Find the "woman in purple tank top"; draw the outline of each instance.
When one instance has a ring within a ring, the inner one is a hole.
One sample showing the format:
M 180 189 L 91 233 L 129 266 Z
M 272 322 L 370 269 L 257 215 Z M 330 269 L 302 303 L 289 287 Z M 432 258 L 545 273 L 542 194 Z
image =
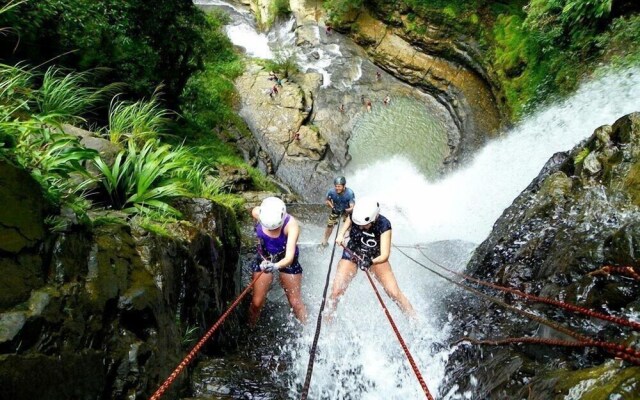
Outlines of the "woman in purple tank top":
M 270 197 L 263 200 L 260 206 L 252 209 L 252 217 L 258 221 L 255 228 L 258 241 L 257 257 L 252 267 L 254 280 L 259 276 L 254 286 L 252 300 L 249 310 L 249 324 L 255 326 L 266 300 L 267 294 L 273 281 L 273 276 L 276 271 L 280 273 L 280 282 L 297 319 L 304 324 L 307 316 L 305 305 L 302 301 L 301 292 L 302 269 L 298 261 L 299 251 L 297 245 L 299 234 L 299 226 L 295 218 L 287 214 L 284 202 L 276 197 Z

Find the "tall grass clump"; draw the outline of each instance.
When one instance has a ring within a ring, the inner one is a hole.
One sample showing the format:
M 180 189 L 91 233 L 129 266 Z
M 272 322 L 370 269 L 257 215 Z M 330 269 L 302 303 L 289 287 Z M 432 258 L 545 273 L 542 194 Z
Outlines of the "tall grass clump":
M 148 101 L 142 100 L 134 102 L 119 101 L 115 96 L 110 105 L 108 120 L 108 135 L 111 142 L 116 143 L 121 143 L 127 140 L 131 139 L 139 143 L 143 143 L 151 139 L 155 139 L 163 130 L 169 119 L 170 112 L 160 106 L 156 97 Z
M 102 99 L 102 95 L 108 88 L 101 90 L 87 86 L 88 82 L 88 73 L 66 73 L 55 67 L 49 67 L 42 77 L 42 83 L 36 94 L 36 102 L 41 113 L 61 121 L 70 122 L 83 118 L 79 117 L 90 108 L 94 106 Z

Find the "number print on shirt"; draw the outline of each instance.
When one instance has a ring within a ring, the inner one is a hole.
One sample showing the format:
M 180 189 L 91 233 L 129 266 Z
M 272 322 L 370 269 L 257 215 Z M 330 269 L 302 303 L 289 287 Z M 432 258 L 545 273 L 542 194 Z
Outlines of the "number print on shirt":
M 375 235 L 373 233 L 365 232 L 363 230 L 361 239 L 361 243 L 366 246 L 372 248 L 376 247 L 378 243 L 375 239 Z M 365 236 L 369 236 L 369 238 L 365 240 Z

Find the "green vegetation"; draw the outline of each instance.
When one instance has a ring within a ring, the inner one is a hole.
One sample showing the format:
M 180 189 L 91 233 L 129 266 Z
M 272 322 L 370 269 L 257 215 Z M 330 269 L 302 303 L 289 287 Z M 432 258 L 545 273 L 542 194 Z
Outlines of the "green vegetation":
M 222 29 L 227 17 L 219 12 L 207 16 L 188 2 L 162 0 L 158 3 L 72 0 L 68 2 L 45 0 L 40 2 L 11 2 L 0 13 L 0 26 L 11 26 L 0 39 L 1 44 L 14 43 L 20 37 L 15 55 L 0 52 L 0 57 L 26 58 L 29 63 L 53 62 L 64 67 L 50 67 L 42 71 L 20 63 L 0 64 L 0 156 L 12 159 L 31 172 L 42 185 L 53 203 L 72 208 L 86 222 L 88 210 L 98 208 L 113 209 L 151 230 L 162 232 L 165 221 L 174 221 L 180 214 L 171 204 L 176 197 L 206 197 L 227 205 L 239 215 L 244 214 L 244 201 L 239 195 L 231 193 L 217 175 L 216 166 L 231 165 L 248 169 L 257 189 L 274 189 L 273 185 L 258 171 L 246 165 L 236 149 L 223 140 L 249 134 L 242 120 L 233 110 L 237 98 L 232 80 L 243 72 L 244 66 Z M 65 133 L 62 125 L 68 123 L 93 131 L 122 148 L 112 159 L 103 159 L 96 151 L 85 148 L 76 137 Z M 50 225 L 58 228 L 61 223 L 52 219 Z M 167 109 L 165 105 L 176 105 L 176 112 Z
M 95 1 L 91 0 L 32 0 L 19 3 L 0 15 L 0 27 L 11 27 L 11 34 L 0 37 L 0 58 L 7 60 L 26 60 L 34 66 L 55 59 L 56 64 L 75 70 L 82 71 L 100 68 L 102 73 L 94 77 L 93 87 L 103 87 L 113 82 L 125 82 L 128 95 L 137 99 L 150 96 L 160 84 L 164 85 L 165 104 L 175 109 L 178 98 L 191 74 L 201 69 L 203 57 L 208 53 L 201 33 L 208 27 L 203 13 L 188 1 L 162 0 L 153 1 L 137 0 L 130 1 L 108 0 Z
M 451 36 L 469 35 L 476 38 L 480 46 L 480 56 L 484 65 L 495 73 L 507 101 L 507 107 L 515 120 L 531 109 L 551 99 L 572 92 L 583 78 L 591 74 L 602 64 L 612 64 L 616 66 L 637 65 L 640 61 L 640 5 L 636 0 L 623 0 L 615 2 L 610 0 L 510 0 L 499 2 L 484 0 L 400 0 L 392 3 L 379 0 L 373 0 L 365 5 L 382 18 L 387 18 L 390 23 L 404 23 L 406 29 L 420 35 L 426 33 L 425 27 L 428 23 L 447 26 Z M 348 2 L 341 0 L 329 0 L 325 4 L 334 23 L 339 24 L 351 13 L 362 6 L 362 2 Z M 407 18 L 397 18 L 402 12 Z

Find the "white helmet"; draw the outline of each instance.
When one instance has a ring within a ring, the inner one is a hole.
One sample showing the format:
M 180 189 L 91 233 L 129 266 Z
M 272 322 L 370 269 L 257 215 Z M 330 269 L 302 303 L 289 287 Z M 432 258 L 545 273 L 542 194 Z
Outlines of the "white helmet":
M 366 225 L 375 221 L 378 215 L 380 210 L 378 202 L 370 198 L 366 198 L 356 202 L 356 203 L 353 209 L 352 216 L 352 221 L 357 225 Z
M 259 213 L 259 220 L 262 226 L 270 230 L 278 229 L 283 224 L 286 213 L 286 207 L 284 203 L 281 199 L 274 197 L 268 197 L 263 200 L 260 206 Z

